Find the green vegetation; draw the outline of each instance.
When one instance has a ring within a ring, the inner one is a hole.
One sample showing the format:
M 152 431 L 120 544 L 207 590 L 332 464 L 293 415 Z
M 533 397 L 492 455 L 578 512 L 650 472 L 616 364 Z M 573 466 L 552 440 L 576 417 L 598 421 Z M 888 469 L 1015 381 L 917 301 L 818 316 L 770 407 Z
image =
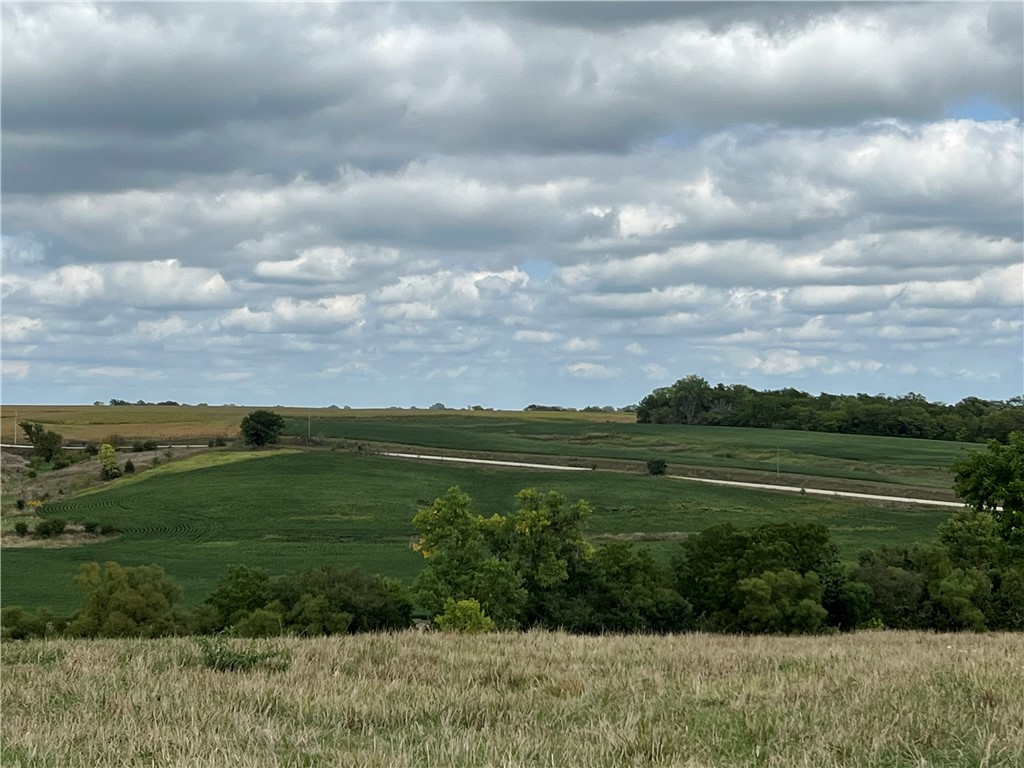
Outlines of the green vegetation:
M 223 672 L 190 639 L 4 642 L 0 763 L 6 766 L 85 767 L 219 764 L 253 768 L 264 765 L 427 766 L 559 765 L 592 768 L 632 765 L 875 767 L 920 765 L 1010 768 L 1024 764 L 1024 646 L 1019 635 L 870 632 L 831 637 L 581 636 L 542 632 L 453 636 L 412 632 L 309 639 L 293 638 L 228 645 L 240 653 L 287 651 L 291 665 L 279 671 Z
M 969 456 L 953 465 L 954 486 L 959 496 L 975 509 L 990 511 L 999 522 L 1005 539 L 1024 543 L 1024 431 L 1011 433 L 1008 446 L 992 440 L 985 451 L 972 452 Z
M 705 468 L 719 470 L 740 470 L 774 475 L 780 473 L 835 479 L 848 479 L 950 494 L 949 465 L 967 454 L 971 446 L 952 442 L 778 430 L 606 422 L 585 418 L 595 414 L 531 414 L 461 413 L 440 415 L 426 411 L 411 415 L 405 411 L 386 416 L 340 414 L 329 418 L 314 417 L 310 427 L 304 419 L 289 419 L 285 434 L 303 437 L 310 428 L 313 434 L 348 444 L 390 444 L 468 452 L 489 452 L 517 457 L 556 456 L 563 463 L 584 459 L 623 460 L 637 463 L 638 470 L 653 455 L 667 460 L 671 472 L 685 473 Z
M 744 385 L 711 385 L 699 375 L 689 375 L 669 386 L 656 389 L 642 400 L 636 410 L 637 422 L 648 423 L 752 427 L 852 434 L 967 441 L 993 439 L 1005 442 L 1012 431 L 1024 429 L 1024 398 L 1016 397 L 1006 401 L 989 401 L 970 396 L 953 405 L 929 402 L 923 397 L 912 392 L 902 397 L 822 394 L 815 396 L 793 389 L 758 391 Z
M 68 611 L 76 606 L 76 595 L 67 588 L 82 562 L 115 561 L 127 566 L 157 564 L 182 585 L 185 605 L 200 602 L 224 574 L 225 564 L 242 564 L 278 574 L 321 565 L 354 567 L 411 582 L 423 561 L 410 547 L 417 532 L 411 521 L 417 510 L 456 484 L 472 496 L 477 508 L 489 514 L 511 511 L 516 493 L 524 487 L 553 488 L 568 497 L 591 499 L 593 513 L 584 533 L 595 543 L 627 539 L 648 545 L 657 562 L 664 564 L 677 552 L 679 539 L 721 522 L 750 526 L 772 522 L 819 523 L 829 528 L 844 559 L 853 562 L 861 551 L 889 544 L 930 540 L 948 513 L 930 509 L 888 509 L 867 504 L 660 480 L 638 473 L 532 471 L 416 463 L 352 453 L 275 451 L 271 452 L 215 452 L 161 465 L 80 496 L 46 503 L 41 514 L 75 522 L 92 521 L 117 529 L 119 536 L 85 546 L 34 550 L 6 548 L 0 562 L 4 603 Z
M 240 432 L 246 445 L 261 448 L 267 445 L 277 443 L 285 425 L 283 417 L 274 412 L 266 410 L 255 410 L 245 416 L 240 423 Z

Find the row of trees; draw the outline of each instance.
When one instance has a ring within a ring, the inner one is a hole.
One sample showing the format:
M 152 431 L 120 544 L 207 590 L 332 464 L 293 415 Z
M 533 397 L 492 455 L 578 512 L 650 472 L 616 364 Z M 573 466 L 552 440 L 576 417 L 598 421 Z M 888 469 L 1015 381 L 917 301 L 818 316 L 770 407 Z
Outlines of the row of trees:
M 700 424 L 715 426 L 755 427 L 964 441 L 1007 440 L 1011 431 L 1024 430 L 1024 398 L 1017 397 L 1004 401 L 989 401 L 969 396 L 954 405 L 929 402 L 923 396 L 912 393 L 899 397 L 879 395 L 836 395 L 825 393 L 815 396 L 792 388 L 758 391 L 744 385 L 711 385 L 700 376 L 690 375 L 669 386 L 656 389 L 640 402 L 636 410 L 638 422 L 662 424 Z

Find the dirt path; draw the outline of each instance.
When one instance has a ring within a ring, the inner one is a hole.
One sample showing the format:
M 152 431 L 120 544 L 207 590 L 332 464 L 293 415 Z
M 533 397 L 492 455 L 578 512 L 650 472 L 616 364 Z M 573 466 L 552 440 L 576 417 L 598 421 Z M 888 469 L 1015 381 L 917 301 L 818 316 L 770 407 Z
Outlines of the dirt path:
M 669 475 L 670 479 L 724 486 L 748 488 L 757 490 L 814 495 L 836 498 L 844 498 L 918 505 L 946 508 L 960 508 L 965 505 L 961 502 L 955 502 L 899 496 L 893 496 L 793 486 L 702 478 L 677 475 Z M 469 464 L 476 464 L 562 471 L 594 471 L 590 468 L 574 466 L 479 459 L 433 455 L 389 452 L 382 452 L 377 455 L 395 458 L 436 461 Z M 621 470 L 601 470 L 605 471 L 623 471 Z

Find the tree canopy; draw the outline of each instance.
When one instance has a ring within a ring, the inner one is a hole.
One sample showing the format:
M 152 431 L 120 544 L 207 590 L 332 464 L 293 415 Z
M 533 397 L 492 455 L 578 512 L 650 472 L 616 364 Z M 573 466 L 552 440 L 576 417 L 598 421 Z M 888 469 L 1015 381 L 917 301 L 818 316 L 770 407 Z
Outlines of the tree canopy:
M 1004 401 L 989 401 L 969 396 L 954 405 L 929 402 L 923 396 L 913 393 L 896 397 L 863 394 L 839 395 L 825 393 L 815 396 L 792 388 L 758 391 L 744 385 L 712 385 L 700 376 L 690 374 L 670 386 L 658 388 L 643 398 L 636 410 L 638 423 L 753 427 L 966 441 L 995 439 L 1005 443 L 1013 430 L 1024 430 L 1024 399 L 1017 397 Z
M 285 421 L 279 414 L 268 410 L 255 410 L 246 415 L 242 420 L 240 424 L 241 435 L 246 445 L 257 447 L 262 447 L 266 445 L 276 443 L 285 427 Z
M 1024 540 L 1024 431 L 1017 431 L 1010 434 L 1008 445 L 1004 445 L 994 440 L 989 442 L 986 450 L 973 452 L 967 457 L 955 463 L 951 468 L 954 475 L 954 489 L 962 500 L 974 509 L 989 512 L 999 523 L 1003 536 L 1008 540 Z

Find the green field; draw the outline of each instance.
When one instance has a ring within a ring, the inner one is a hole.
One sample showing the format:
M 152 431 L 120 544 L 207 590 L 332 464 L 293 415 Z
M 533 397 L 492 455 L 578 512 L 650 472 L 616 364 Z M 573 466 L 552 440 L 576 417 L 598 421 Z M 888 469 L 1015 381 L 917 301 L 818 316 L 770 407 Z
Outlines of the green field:
M 579 413 L 565 416 L 544 415 L 453 413 L 439 414 L 400 412 L 390 416 L 371 415 L 289 418 L 286 434 L 298 436 L 311 435 L 350 441 L 415 446 L 459 451 L 643 461 L 653 457 L 665 458 L 678 472 L 694 468 L 722 468 L 826 478 L 839 478 L 915 488 L 949 491 L 950 485 L 949 465 L 977 445 L 939 441 L 764 429 L 640 424 L 579 418 Z
M 890 509 L 860 503 L 719 487 L 643 475 L 601 471 L 575 472 L 465 467 L 397 460 L 349 452 L 318 451 L 235 454 L 256 460 L 227 461 L 223 452 L 205 454 L 182 465 L 168 464 L 134 478 L 119 480 L 99 491 L 46 505 L 44 514 L 77 522 L 110 523 L 123 533 L 114 540 L 77 547 L 5 549 L 1 562 L 3 603 L 70 610 L 80 602 L 71 577 L 82 562 L 115 560 L 125 565 L 160 564 L 184 586 L 188 603 L 200 601 L 232 563 L 264 567 L 275 573 L 330 563 L 342 568 L 354 566 L 410 581 L 422 564 L 409 545 L 415 533 L 410 522 L 415 511 L 456 483 L 472 496 L 481 515 L 511 511 L 516 491 L 524 487 L 558 490 L 571 499 L 586 498 L 595 510 L 586 532 L 595 540 L 615 535 L 647 542 L 662 563 L 671 559 L 682 536 L 727 520 L 743 526 L 778 521 L 819 522 L 830 527 L 844 557 L 851 560 L 864 548 L 930 539 L 949 512 L 929 509 Z

